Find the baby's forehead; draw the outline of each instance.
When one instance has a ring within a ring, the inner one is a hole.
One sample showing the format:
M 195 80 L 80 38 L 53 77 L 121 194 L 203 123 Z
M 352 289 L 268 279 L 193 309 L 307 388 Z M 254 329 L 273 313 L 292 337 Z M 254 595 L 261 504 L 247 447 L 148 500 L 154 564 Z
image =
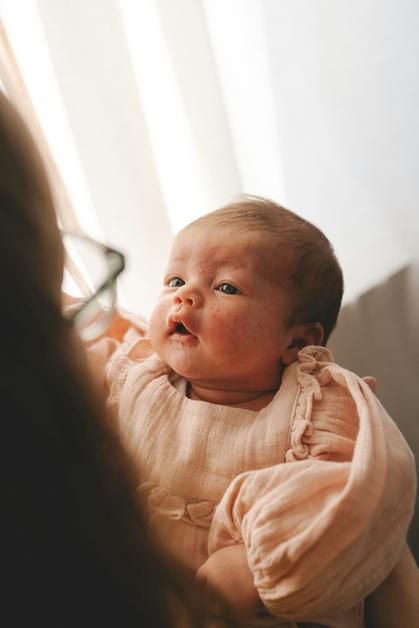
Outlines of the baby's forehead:
M 202 270 L 210 270 L 215 267 L 226 266 L 233 268 L 244 268 L 249 270 L 273 272 L 280 269 L 282 254 L 269 234 L 254 230 L 234 229 L 230 227 L 215 227 L 193 226 L 181 231 L 174 239 L 169 262 L 201 266 Z
M 245 252 L 251 255 L 263 248 L 263 242 L 259 234 L 254 234 L 247 232 L 235 232 L 230 228 L 209 228 L 194 226 L 180 232 L 175 238 L 172 247 L 171 253 L 172 257 L 176 257 L 188 259 L 205 258 L 221 261 L 227 261 L 232 264 L 239 263 L 241 254 Z

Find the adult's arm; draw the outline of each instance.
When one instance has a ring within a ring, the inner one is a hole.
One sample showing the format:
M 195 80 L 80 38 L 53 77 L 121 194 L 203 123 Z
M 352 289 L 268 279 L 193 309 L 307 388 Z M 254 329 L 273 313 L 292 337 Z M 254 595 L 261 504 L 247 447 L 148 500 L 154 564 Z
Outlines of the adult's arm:
M 419 570 L 409 547 L 405 544 L 398 562 L 387 578 L 366 600 L 365 609 L 366 616 L 365 620 L 367 628 L 419 628 Z

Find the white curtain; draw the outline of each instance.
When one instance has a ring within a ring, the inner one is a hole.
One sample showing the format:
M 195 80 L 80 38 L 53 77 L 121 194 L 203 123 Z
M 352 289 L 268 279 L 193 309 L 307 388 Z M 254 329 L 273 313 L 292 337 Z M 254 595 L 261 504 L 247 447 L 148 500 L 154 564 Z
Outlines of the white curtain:
M 415 0 L 334 0 L 71 0 L 1 0 L 2 19 L 20 71 L 61 176 L 81 228 L 126 251 L 129 265 L 121 288 L 125 304 L 148 315 L 159 288 L 171 237 L 183 224 L 244 192 L 266 195 L 286 205 L 318 224 L 333 241 L 345 273 L 347 302 L 409 263 L 417 254 L 419 235 L 419 179 L 417 175 L 419 160 L 419 88 L 417 76 L 419 6 Z

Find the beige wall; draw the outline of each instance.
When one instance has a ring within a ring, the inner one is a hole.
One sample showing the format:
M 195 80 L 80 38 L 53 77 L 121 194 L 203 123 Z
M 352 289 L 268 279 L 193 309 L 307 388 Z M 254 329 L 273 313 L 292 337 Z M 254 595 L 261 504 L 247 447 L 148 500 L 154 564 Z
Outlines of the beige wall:
M 404 268 L 394 275 L 342 309 L 337 328 L 331 338 L 329 345 L 338 363 L 362 376 L 371 374 L 377 378 L 377 395 L 399 427 L 413 450 L 418 464 L 419 452 L 419 261 Z M 409 543 L 419 563 L 419 501 L 417 501 L 416 513 L 409 531 Z

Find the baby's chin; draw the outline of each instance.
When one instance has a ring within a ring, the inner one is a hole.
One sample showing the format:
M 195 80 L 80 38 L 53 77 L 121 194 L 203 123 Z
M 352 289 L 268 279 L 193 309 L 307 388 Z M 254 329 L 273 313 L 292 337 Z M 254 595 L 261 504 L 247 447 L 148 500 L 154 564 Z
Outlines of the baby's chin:
M 197 369 L 176 360 L 170 361 L 170 360 L 165 362 L 169 367 L 174 372 L 181 377 L 190 381 L 199 378 L 202 374 L 197 371 Z
M 160 357 L 167 365 L 171 370 L 181 377 L 191 382 L 198 382 L 210 385 L 218 377 L 216 373 L 212 373 L 211 369 L 206 369 L 202 368 L 202 364 L 197 364 L 191 363 L 184 359 L 180 358 L 165 359 L 161 354 Z

